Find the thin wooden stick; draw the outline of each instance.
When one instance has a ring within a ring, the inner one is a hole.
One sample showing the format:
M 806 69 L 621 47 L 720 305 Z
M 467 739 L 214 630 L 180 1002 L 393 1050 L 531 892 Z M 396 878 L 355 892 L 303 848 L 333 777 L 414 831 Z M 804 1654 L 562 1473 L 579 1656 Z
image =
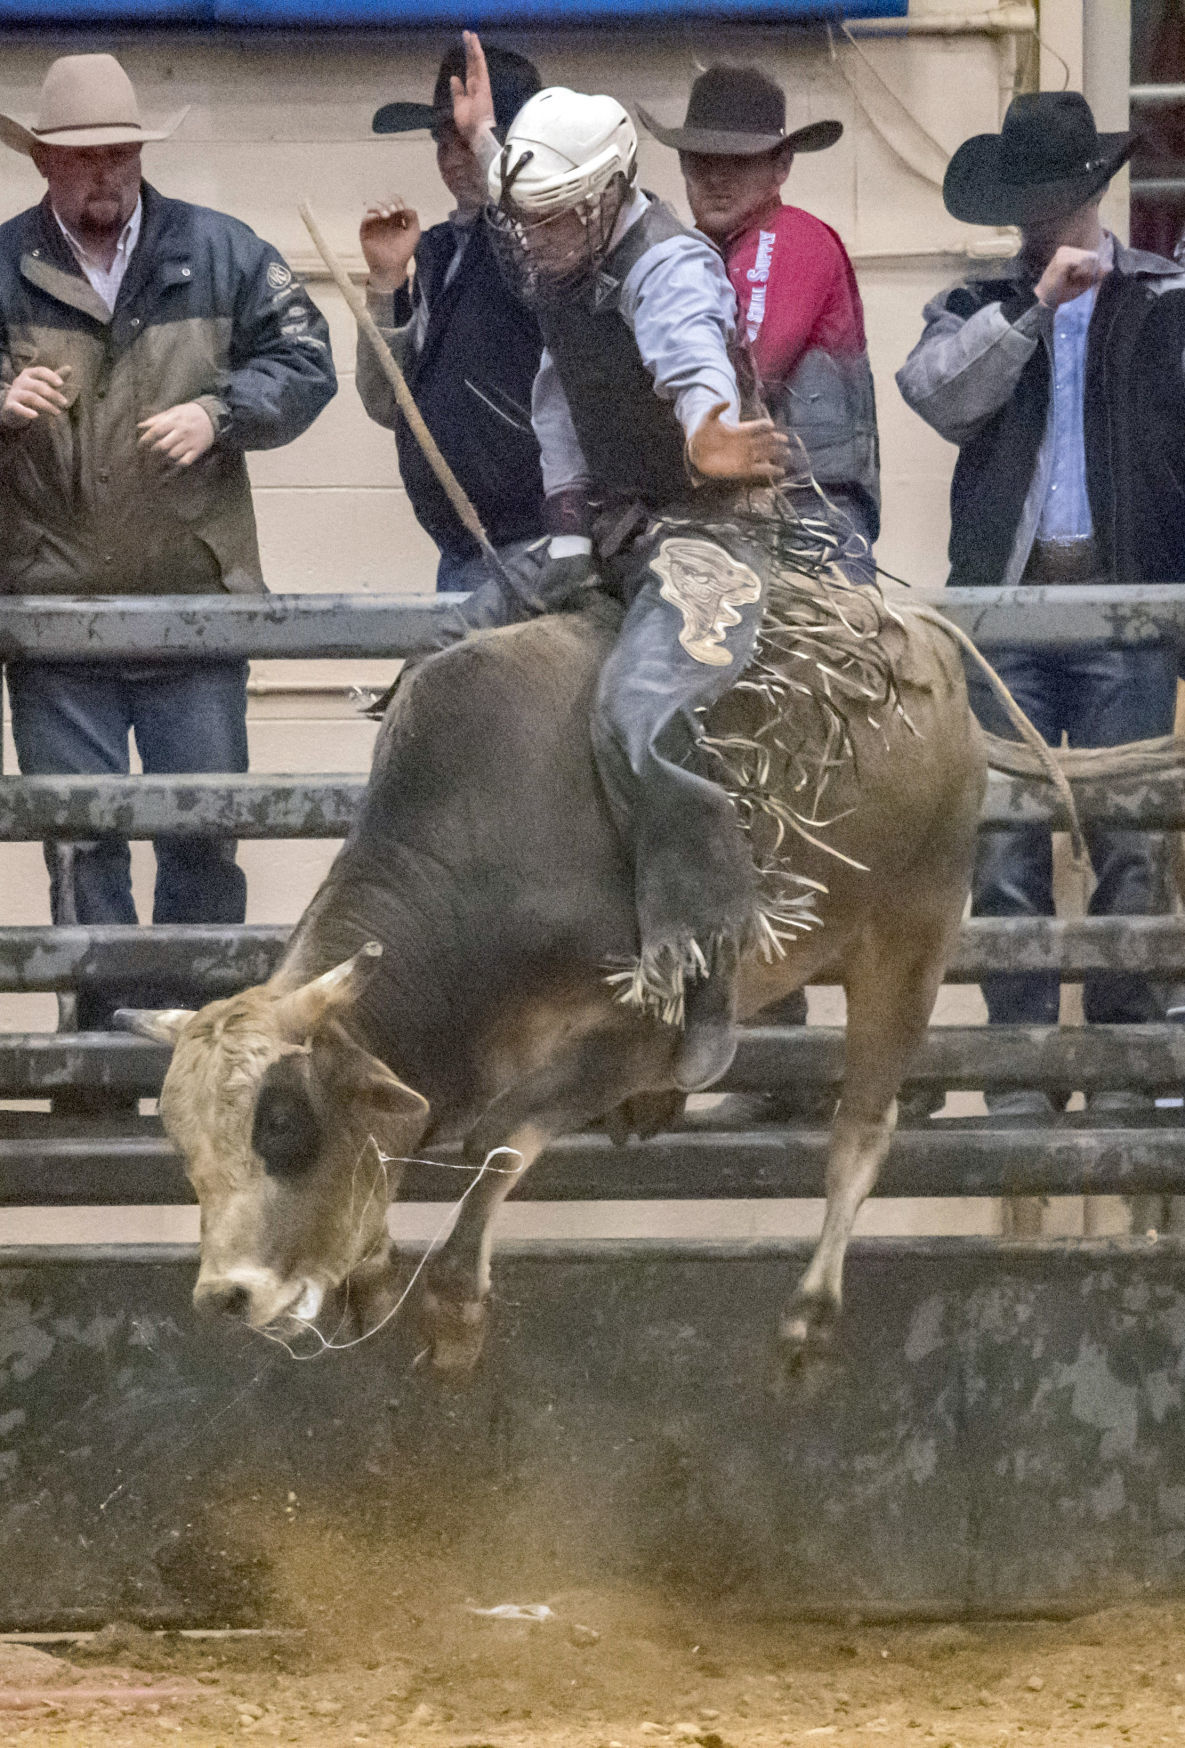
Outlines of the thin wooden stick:
M 349 277 L 343 264 L 325 238 L 307 202 L 302 199 L 298 204 L 299 213 L 320 255 L 347 304 L 359 328 L 372 347 L 382 370 L 393 388 L 400 410 L 461 522 L 481 547 L 483 554 L 505 581 L 513 587 L 504 565 L 492 544 L 475 508 L 438 446 L 423 418 L 391 350 L 366 306 L 365 298 Z

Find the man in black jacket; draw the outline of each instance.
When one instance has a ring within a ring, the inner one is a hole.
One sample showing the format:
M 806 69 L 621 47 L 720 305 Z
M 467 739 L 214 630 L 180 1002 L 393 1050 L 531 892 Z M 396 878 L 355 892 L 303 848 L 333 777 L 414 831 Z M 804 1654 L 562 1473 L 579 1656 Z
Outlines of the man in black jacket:
M 368 207 L 359 236 L 369 270 L 367 297 L 372 314 L 399 361 L 428 427 L 475 506 L 495 547 L 510 557 L 543 527 L 539 450 L 531 425 L 531 392 L 542 344 L 535 318 L 509 287 L 495 259 L 481 215 L 487 200 L 485 172 L 453 123 L 451 80 L 465 75 L 465 49 L 459 41 L 441 62 L 432 104 L 396 102 L 377 110 L 372 127 L 381 134 L 428 127 L 435 139 L 439 172 L 457 207 L 447 220 L 422 234 L 417 214 L 397 200 Z M 460 522 L 405 421 L 368 342 L 359 336 L 357 387 L 370 418 L 395 432 L 401 475 L 416 517 L 440 549 L 437 588 L 464 591 L 478 587 L 488 575 L 476 543 Z M 504 131 L 525 101 L 541 87 L 538 72 L 529 59 L 493 46 L 487 52 L 498 128 Z M 409 287 L 408 270 L 414 255 L 415 275 Z
M 950 583 L 960 585 L 1169 582 L 1185 580 L 1185 276 L 1173 262 L 1125 248 L 1099 224 L 1099 198 L 1133 148 L 1130 135 L 1099 135 L 1085 99 L 1070 91 L 1017 98 L 1000 133 L 970 139 L 952 157 L 943 191 L 948 210 L 965 222 L 1020 226 L 1021 255 L 952 287 L 926 308 L 924 334 L 896 378 L 907 403 L 959 449 L 951 496 Z M 1001 649 L 991 657 L 1018 701 L 1051 743 L 1104 747 L 1172 731 L 1177 668 L 1171 648 Z M 975 881 L 975 915 L 1052 915 L 1050 833 L 1028 828 L 984 836 Z M 1162 844 L 1149 834 L 1096 830 L 1088 835 L 1096 882 L 1091 914 L 1143 914 L 1165 907 Z M 992 977 L 983 986 L 992 1022 L 1057 1023 L 1059 980 L 1051 973 Z M 1086 978 L 1085 1015 L 1094 1022 L 1141 1022 L 1161 1015 L 1147 980 L 1118 970 Z M 1012 733 L 981 680 L 972 678 L 972 697 L 981 720 L 996 733 Z M 1049 1108 L 1043 1093 L 1007 1096 L 1007 1108 L 1025 1112 Z

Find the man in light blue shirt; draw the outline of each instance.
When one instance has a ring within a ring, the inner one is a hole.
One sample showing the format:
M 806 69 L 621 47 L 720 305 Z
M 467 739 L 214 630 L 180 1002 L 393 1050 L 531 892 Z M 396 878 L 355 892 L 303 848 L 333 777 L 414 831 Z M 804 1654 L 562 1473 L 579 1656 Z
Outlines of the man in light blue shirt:
M 1130 135 L 1099 135 L 1084 98 L 1068 91 L 1015 99 L 1000 134 L 979 136 L 959 148 L 948 169 L 944 194 L 949 211 L 965 222 L 1019 225 L 1021 255 L 951 287 L 927 307 L 923 336 L 896 378 L 906 400 L 930 425 L 959 447 L 951 500 L 951 582 L 960 586 L 1185 581 L 1185 277 L 1174 263 L 1127 249 L 1100 226 L 1099 198 L 1132 149 Z M 987 652 L 1016 699 L 1051 744 L 1109 746 L 1172 732 L 1177 687 L 1175 652 L 1166 646 L 1088 649 L 1000 649 Z M 974 915 L 1053 915 L 1051 838 L 1047 829 L 1031 827 L 982 835 L 973 891 Z M 1092 829 L 1087 835 L 1096 882 L 1091 914 L 1146 914 L 1167 907 L 1164 840 L 1153 834 Z M 1055 973 L 990 976 L 982 986 L 993 1023 L 1056 1024 L 1060 985 Z M 1163 1017 L 1160 995 L 1142 976 L 1116 969 L 1086 977 L 1085 1013 L 1092 1023 L 1136 1023 Z M 1016 1114 L 1049 1114 L 1051 1103 L 1042 1091 L 988 1095 L 990 1108 Z M 980 677 L 969 676 L 973 706 L 989 730 L 1014 734 Z M 1141 1097 L 1103 1093 L 1097 1103 Z
M 1097 295 L 1097 282 L 1054 308 L 1053 333 L 1053 385 L 1044 441 L 1034 479 L 1033 506 L 1040 505 L 1035 538 L 1039 544 L 1093 539 L 1094 529 L 1087 488 L 1084 431 L 1084 408 L 1088 333 Z M 1110 236 L 1102 233 L 1097 251 L 1100 277 L 1111 269 L 1113 254 Z

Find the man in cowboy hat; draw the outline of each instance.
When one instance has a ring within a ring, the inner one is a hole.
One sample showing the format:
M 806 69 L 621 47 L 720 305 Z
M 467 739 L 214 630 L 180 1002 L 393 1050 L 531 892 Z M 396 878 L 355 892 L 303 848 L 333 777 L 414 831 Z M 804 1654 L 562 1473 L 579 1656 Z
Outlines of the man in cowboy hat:
M 841 561 L 853 580 L 872 581 L 876 574 L 870 550 L 879 530 L 879 461 L 873 383 L 867 355 L 862 305 L 851 262 L 837 232 L 804 210 L 784 203 L 780 196 L 796 154 L 826 150 L 842 137 L 842 123 L 823 119 L 787 132 L 785 94 L 779 85 L 756 68 L 714 65 L 694 80 L 682 127 L 665 127 L 639 105 L 639 119 L 659 141 L 677 150 L 695 225 L 722 250 L 764 396 L 777 421 L 799 438 L 811 476 L 823 488 L 846 548 Z
M 0 227 L 0 454 L 6 534 L 0 565 L 7 593 L 75 596 L 264 591 L 244 451 L 287 443 L 308 426 L 336 391 L 326 324 L 277 252 L 229 216 L 164 197 L 141 179 L 141 145 L 169 137 L 182 117 L 146 128 L 128 75 L 112 56 L 87 54 L 62 57 L 48 69 L 34 123 L 0 117 L 0 139 L 31 158 L 49 186 L 42 202 Z M 15 742 L 23 773 L 127 773 L 130 730 L 147 773 L 247 770 L 245 661 L 58 663 L 22 661 L 8 667 Z M 231 843 L 191 839 L 158 839 L 154 921 L 239 923 L 245 915 L 245 882 Z M 70 847 L 46 845 L 55 921 L 135 922 L 127 844 L 107 838 Z M 80 998 L 80 1024 L 101 1023 L 114 998 L 92 992 Z
M 531 391 L 542 347 L 537 321 L 500 272 L 481 215 L 487 199 L 485 171 L 453 124 L 451 79 L 465 75 L 465 45 L 458 39 L 440 63 L 432 104 L 394 101 L 377 110 L 372 125 L 376 134 L 402 133 L 427 127 L 435 140 L 438 172 L 457 206 L 448 219 L 422 235 L 418 214 L 396 199 L 368 207 L 359 236 L 369 271 L 367 299 L 372 314 L 399 361 L 427 425 L 483 521 L 493 543 L 508 561 L 542 529 L 543 497 L 538 445 L 530 421 Z M 485 561 L 455 512 L 402 415 L 369 343 L 359 336 L 356 385 L 370 418 L 395 432 L 401 476 L 417 519 L 440 548 L 437 587 L 467 592 L 486 579 Z M 496 120 L 502 134 L 541 83 L 537 68 L 523 55 L 491 45 L 486 51 Z M 414 255 L 416 276 L 409 289 L 408 272 Z
M 1019 256 L 956 284 L 926 307 L 924 334 L 896 378 L 908 404 L 959 449 L 951 494 L 950 581 L 955 586 L 1185 581 L 1185 274 L 1172 262 L 1127 248 L 1100 226 L 1099 199 L 1134 147 L 1130 134 L 1099 134 L 1084 97 L 1065 91 L 1018 97 L 1009 107 L 1001 134 L 976 136 L 958 149 L 947 168 L 943 197 L 952 216 L 971 224 L 1018 225 L 1023 243 Z M 1172 731 L 1176 693 L 1175 652 L 1154 646 L 1092 650 L 1020 649 L 994 652 L 993 661 L 1020 704 L 1052 743 L 1105 747 Z M 974 909 L 980 915 L 1053 915 L 1049 832 L 1027 828 L 984 836 L 975 880 Z M 1091 914 L 1143 914 L 1165 907 L 1162 844 L 1147 834 L 1096 830 L 1088 835 L 1096 882 Z M 1057 1023 L 1060 991 L 1055 973 L 991 977 L 983 987 L 992 1022 Z M 1137 1022 L 1160 1016 L 1160 1004 L 1144 978 L 1117 970 L 1086 978 L 1085 1017 L 1094 1022 Z M 997 733 L 1012 733 L 978 676 L 972 676 L 973 700 L 983 722 Z M 1048 1112 L 1044 1093 L 997 1095 L 992 1108 Z

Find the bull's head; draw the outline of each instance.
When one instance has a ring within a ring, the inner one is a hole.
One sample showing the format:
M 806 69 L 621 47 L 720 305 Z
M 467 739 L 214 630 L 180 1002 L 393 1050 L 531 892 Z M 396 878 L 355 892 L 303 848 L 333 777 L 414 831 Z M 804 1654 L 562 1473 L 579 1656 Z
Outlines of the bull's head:
M 354 958 L 297 989 L 258 986 L 199 1010 L 132 1011 L 122 1016 L 134 1030 L 174 1048 L 159 1104 L 165 1129 L 183 1156 L 201 1207 L 201 1265 L 194 1296 L 197 1307 L 226 1311 L 258 1329 L 295 1329 L 347 1310 L 365 1329 L 388 1298 L 393 1277 L 386 1223 L 389 1189 L 386 1159 L 409 1155 L 426 1127 L 428 1103 L 350 1037 L 340 1020 L 382 949 L 372 942 Z

